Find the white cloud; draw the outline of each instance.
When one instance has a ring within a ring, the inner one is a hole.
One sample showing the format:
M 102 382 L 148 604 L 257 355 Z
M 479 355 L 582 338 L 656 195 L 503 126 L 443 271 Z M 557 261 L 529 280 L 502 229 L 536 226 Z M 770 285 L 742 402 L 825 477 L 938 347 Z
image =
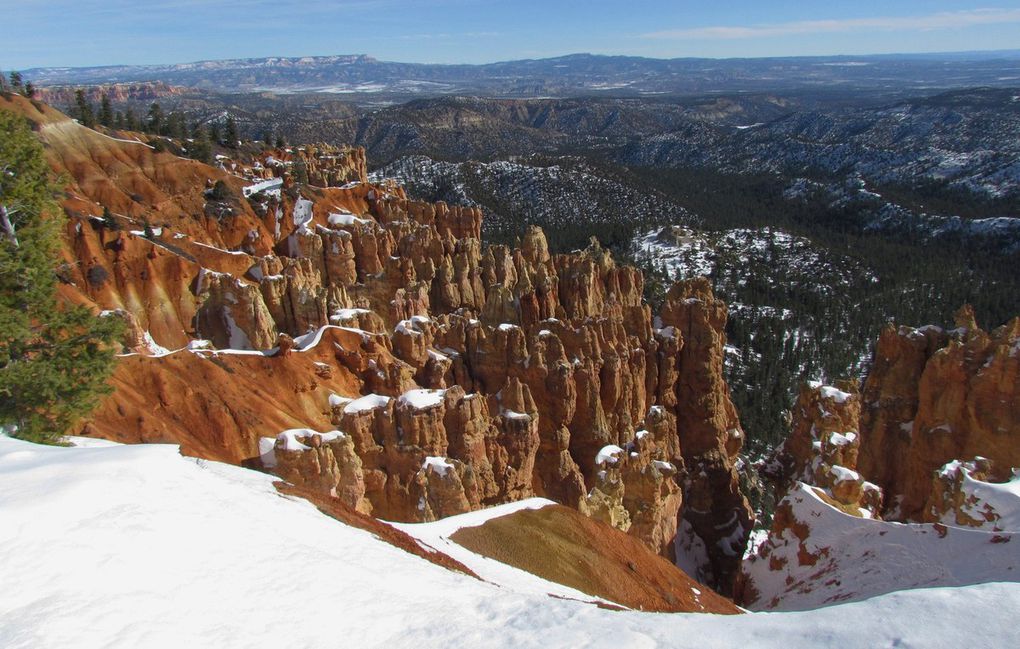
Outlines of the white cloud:
M 870 31 L 928 31 L 959 28 L 978 25 L 1013 23 L 1020 23 L 1020 9 L 977 9 L 968 11 L 942 12 L 922 16 L 902 17 L 882 17 L 804 21 L 746 26 L 718 26 L 664 30 L 643 34 L 642 38 L 667 40 L 678 39 L 718 39 L 733 40 L 794 35 Z

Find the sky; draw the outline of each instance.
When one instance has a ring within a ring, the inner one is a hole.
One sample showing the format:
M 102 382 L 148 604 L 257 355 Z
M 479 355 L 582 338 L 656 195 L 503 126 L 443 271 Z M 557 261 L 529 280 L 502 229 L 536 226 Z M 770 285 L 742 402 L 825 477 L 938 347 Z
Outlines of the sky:
M 1020 1 L 980 0 L 969 2 L 938 0 L 695 0 L 340 0 L 0 0 L 0 19 L 4 25 L 0 69 L 24 69 L 35 67 L 176 63 L 210 59 L 341 54 L 367 54 L 381 60 L 442 63 L 479 63 L 526 58 L 542 58 L 572 53 L 621 54 L 654 57 L 742 57 L 970 51 L 1020 48 Z

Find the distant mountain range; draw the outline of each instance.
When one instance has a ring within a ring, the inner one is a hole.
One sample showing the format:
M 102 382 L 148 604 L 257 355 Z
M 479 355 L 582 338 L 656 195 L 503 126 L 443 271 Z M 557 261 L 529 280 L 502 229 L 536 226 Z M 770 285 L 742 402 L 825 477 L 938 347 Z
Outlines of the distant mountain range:
M 674 95 L 713 92 L 763 91 L 824 88 L 837 92 L 863 89 L 894 94 L 935 88 L 1017 85 L 1020 80 L 1020 50 L 989 52 L 933 54 L 733 59 L 666 59 L 578 54 L 546 59 L 511 61 L 480 65 L 448 65 L 386 62 L 364 55 L 238 59 L 166 65 L 41 68 L 27 70 L 25 75 L 39 85 L 86 84 L 156 81 L 190 87 L 229 92 L 313 92 L 408 96 L 431 96 L 447 94 L 475 94 L 498 97 L 524 97 L 596 95 Z

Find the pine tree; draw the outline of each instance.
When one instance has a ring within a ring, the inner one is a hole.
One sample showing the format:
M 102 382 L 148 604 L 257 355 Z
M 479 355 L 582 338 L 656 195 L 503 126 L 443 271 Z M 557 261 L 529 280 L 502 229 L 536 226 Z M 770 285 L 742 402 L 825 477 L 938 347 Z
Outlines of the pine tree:
M 82 89 L 77 89 L 75 95 L 75 99 L 78 112 L 78 117 L 82 124 L 90 128 L 96 126 L 96 120 L 94 110 L 90 101 L 88 101 Z
M 23 78 L 20 72 L 12 71 L 10 74 L 10 85 L 13 91 L 21 93 L 24 89 L 23 82 Z
M 131 131 L 135 131 L 139 130 L 139 123 L 137 117 L 132 109 L 128 108 L 125 114 L 124 120 L 126 129 Z
M 162 109 L 158 103 L 153 103 L 150 107 L 148 114 L 147 130 L 157 135 L 161 134 L 164 118 Z
M 212 146 L 205 128 L 199 124 L 193 131 L 193 142 L 190 144 L 188 154 L 190 158 L 207 163 L 211 160 Z
M 166 117 L 162 131 L 164 134 L 176 139 L 181 140 L 187 136 L 187 125 L 183 114 L 175 110 Z
M 114 119 L 111 102 L 107 94 L 103 93 L 101 97 L 101 105 L 98 119 L 100 124 L 107 127 L 112 127 Z
M 109 390 L 105 382 L 113 368 L 114 358 L 111 343 L 121 334 L 121 323 L 113 318 L 96 318 L 86 307 L 57 304 L 55 265 L 59 255 L 59 209 L 54 200 L 55 190 L 41 146 L 22 117 L 0 110 L 0 241 L 0 427 L 21 438 L 55 444 L 75 421 L 95 405 L 98 396 Z
M 236 122 L 232 116 L 229 116 L 226 123 L 224 138 L 224 145 L 231 148 L 236 148 L 238 144 L 239 136 Z
M 300 184 L 308 184 L 309 180 L 306 163 L 300 157 L 294 161 L 293 167 L 292 165 L 294 180 Z

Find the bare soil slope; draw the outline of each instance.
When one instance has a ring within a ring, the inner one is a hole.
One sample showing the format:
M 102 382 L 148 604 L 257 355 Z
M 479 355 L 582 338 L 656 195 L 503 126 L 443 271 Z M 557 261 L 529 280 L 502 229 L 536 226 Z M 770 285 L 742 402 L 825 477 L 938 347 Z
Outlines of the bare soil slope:
M 540 509 L 524 510 L 491 520 L 481 526 L 464 528 L 453 534 L 451 539 L 472 551 L 527 571 L 544 578 L 629 607 L 648 611 L 681 612 L 738 613 L 739 609 L 726 599 L 693 580 L 666 559 L 653 553 L 635 538 L 563 506 L 549 506 Z

